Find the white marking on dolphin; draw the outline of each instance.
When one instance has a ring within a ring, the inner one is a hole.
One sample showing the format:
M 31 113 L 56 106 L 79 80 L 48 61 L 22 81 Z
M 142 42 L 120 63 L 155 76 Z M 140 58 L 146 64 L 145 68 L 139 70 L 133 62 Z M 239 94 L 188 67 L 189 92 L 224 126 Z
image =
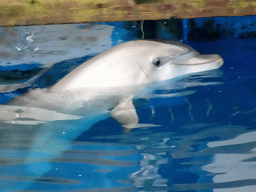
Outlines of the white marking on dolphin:
M 50 88 L 46 89 L 38 89 L 32 90 L 25 94 L 15 98 L 0 108 L 8 112 L 0 118 L 2 134 L 0 136 L 1 143 L 0 150 L 5 149 L 16 151 L 22 146 L 30 151 L 30 154 L 25 156 L 22 161 L 28 164 L 29 171 L 36 176 L 41 175 L 49 170 L 49 166 L 39 172 L 33 168 L 32 163 L 38 162 L 42 162 L 46 163 L 59 155 L 70 147 L 70 142 L 93 125 L 98 122 L 111 116 L 126 129 L 130 129 L 138 126 L 139 119 L 132 101 L 133 97 L 138 94 L 153 86 L 158 82 L 179 77 L 193 73 L 198 72 L 216 69 L 222 66 L 223 62 L 222 58 L 218 55 L 202 55 L 193 49 L 181 43 L 173 42 L 168 44 L 154 41 L 138 40 L 124 43 L 116 46 L 102 53 L 87 61 L 75 69 Z M 9 159 L 8 154 L 5 158 L 1 156 L 2 162 L 12 162 L 5 159 Z M 5 139 L 5 133 L 8 138 L 13 136 L 14 141 Z M 49 154 L 41 160 L 39 154 Z M 16 141 L 15 138 L 23 138 Z

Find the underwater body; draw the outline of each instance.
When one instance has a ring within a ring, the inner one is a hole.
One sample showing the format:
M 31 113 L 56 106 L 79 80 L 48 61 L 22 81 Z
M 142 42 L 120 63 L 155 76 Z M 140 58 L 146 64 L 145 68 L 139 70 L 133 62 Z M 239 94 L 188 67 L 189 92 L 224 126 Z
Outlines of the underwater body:
M 84 118 L 82 112 L 70 113 L 70 107 L 80 108 L 81 104 L 72 94 L 63 96 L 58 93 L 50 93 L 44 88 L 35 88 L 27 101 L 23 99 L 19 101 L 33 103 L 33 96 L 38 95 L 42 98 L 55 104 L 52 110 L 51 105 L 47 106 L 47 110 L 22 104 L 18 105 L 19 97 L 14 98 L 15 104 L 1 105 L 1 121 L 3 125 L 1 131 L 1 186 L 4 191 L 136 191 L 242 191 L 253 191 L 255 184 L 254 168 L 255 164 L 255 141 L 254 137 L 255 117 L 255 104 L 254 83 L 255 71 L 253 67 L 254 62 L 252 54 L 253 46 L 243 50 L 246 45 L 245 40 L 222 40 L 214 42 L 190 43 L 193 47 L 201 53 L 209 54 L 214 53 L 220 54 L 224 61 L 224 65 L 220 69 L 195 73 L 178 79 L 158 82 L 152 87 L 146 87 L 142 94 L 135 95 L 132 102 L 136 109 L 139 121 L 138 125 L 123 133 L 123 127 L 107 114 L 105 110 L 101 111 L 102 116 L 94 115 L 99 113 L 90 112 L 88 117 Z M 98 104 L 104 104 L 105 109 L 111 109 L 113 97 L 97 97 L 88 107 L 88 111 Z M 45 76 L 33 83 L 40 85 L 45 85 Z M 67 60 L 60 65 L 71 62 Z M 71 61 L 76 63 L 79 59 Z

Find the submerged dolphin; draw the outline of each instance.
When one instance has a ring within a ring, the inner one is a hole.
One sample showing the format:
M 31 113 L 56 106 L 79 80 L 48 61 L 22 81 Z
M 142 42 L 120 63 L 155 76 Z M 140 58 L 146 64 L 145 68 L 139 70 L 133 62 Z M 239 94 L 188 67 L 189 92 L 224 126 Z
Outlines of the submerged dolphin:
M 12 150 L 11 156 L 21 148 L 29 150 L 29 153 L 22 158 L 12 163 L 13 158 L 1 156 L 0 161 L 12 164 L 26 163 L 31 174 L 37 176 L 47 172 L 50 168 L 38 172 L 38 169 L 34 169 L 29 165 L 36 162 L 48 162 L 52 159 L 58 157 L 62 152 L 70 147 L 70 142 L 94 124 L 111 116 L 125 128 L 130 129 L 136 127 L 139 120 L 132 100 L 135 95 L 144 91 L 158 82 L 183 76 L 192 73 L 216 69 L 223 65 L 223 59 L 218 55 L 202 55 L 190 47 L 180 43 L 174 42 L 169 44 L 153 41 L 139 40 L 124 43 L 116 46 L 87 61 L 75 69 L 50 88 L 46 89 L 38 89 L 32 90 L 25 94 L 15 98 L 6 104 L 0 107 L 0 111 L 6 111 L 0 114 L 1 127 L 0 142 L 0 150 Z M 41 160 L 38 154 L 48 154 Z M 13 139 L 6 140 L 6 136 Z

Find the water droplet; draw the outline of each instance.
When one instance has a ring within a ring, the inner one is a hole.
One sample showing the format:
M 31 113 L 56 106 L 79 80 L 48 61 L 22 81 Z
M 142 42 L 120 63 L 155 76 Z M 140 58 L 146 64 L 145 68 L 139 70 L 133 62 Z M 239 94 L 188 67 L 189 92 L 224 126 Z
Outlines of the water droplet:
M 32 42 L 33 42 L 32 36 L 33 38 L 33 32 L 32 35 L 27 37 L 26 38 L 27 41 Z

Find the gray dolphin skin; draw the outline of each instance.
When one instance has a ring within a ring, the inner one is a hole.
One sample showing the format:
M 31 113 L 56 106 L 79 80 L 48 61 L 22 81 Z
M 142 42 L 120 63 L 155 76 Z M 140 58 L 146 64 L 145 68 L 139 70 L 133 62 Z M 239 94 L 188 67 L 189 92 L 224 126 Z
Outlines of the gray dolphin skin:
M 20 96 L 15 98 L 6 104 L 0 106 L 0 120 L 1 124 L 0 135 L 0 151 L 1 155 L 0 159 L 1 165 L 26 165 L 22 172 L 32 181 L 47 172 L 51 169 L 50 161 L 59 156 L 64 151 L 69 149 L 73 140 L 96 123 L 107 118 L 111 117 L 121 124 L 124 129 L 131 129 L 137 126 L 139 119 L 133 104 L 133 100 L 134 96 L 157 84 L 157 82 L 163 81 L 179 77 L 193 73 L 220 68 L 223 64 L 223 59 L 218 55 L 202 55 L 190 47 L 178 42 L 165 43 L 145 40 L 136 40 L 120 44 L 102 53 L 87 61 L 75 69 L 50 88 L 32 90 Z M 39 169 L 33 168 L 33 163 L 43 163 L 43 168 Z M 27 183 L 22 186 L 18 184 L 12 188 L 19 190 L 26 188 Z M 2 187 L 8 189 L 12 181 L 4 183 L 0 183 Z M 29 151 L 22 156 L 19 151 Z M 19 158 L 13 158 L 16 153 Z

